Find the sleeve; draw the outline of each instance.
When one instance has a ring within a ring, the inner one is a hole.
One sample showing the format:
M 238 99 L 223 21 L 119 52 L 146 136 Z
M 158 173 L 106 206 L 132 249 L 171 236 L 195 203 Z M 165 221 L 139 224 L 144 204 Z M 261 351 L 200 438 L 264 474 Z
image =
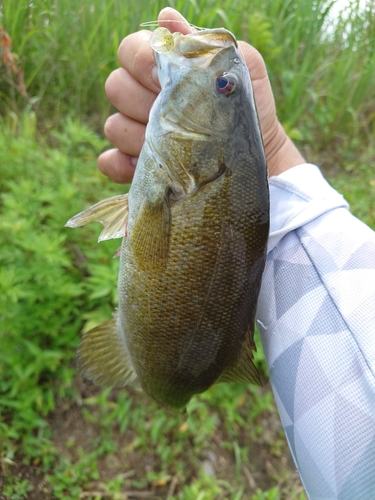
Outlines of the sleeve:
M 277 177 L 270 178 L 271 226 L 268 253 L 258 304 L 257 323 L 270 374 L 272 387 L 288 442 L 307 494 L 310 500 L 375 500 L 375 233 L 350 213 L 346 202 L 325 180 L 316 166 L 307 164 L 295 167 Z

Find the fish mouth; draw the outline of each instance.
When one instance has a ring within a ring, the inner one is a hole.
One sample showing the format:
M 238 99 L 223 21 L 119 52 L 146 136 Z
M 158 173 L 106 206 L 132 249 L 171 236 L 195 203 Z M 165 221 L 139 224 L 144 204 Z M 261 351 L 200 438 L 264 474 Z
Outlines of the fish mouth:
M 214 29 L 204 29 L 188 35 L 182 35 L 176 37 L 175 42 L 175 46 L 178 46 L 180 54 L 186 58 L 199 58 L 222 49 L 229 46 L 233 46 L 238 47 L 235 36 L 229 31 L 223 28 L 218 28 Z
M 238 47 L 236 39 L 234 35 L 224 28 L 206 29 L 186 35 L 177 32 L 172 35 L 167 28 L 158 28 L 153 33 L 150 42 L 151 46 L 155 52 L 157 63 L 160 57 L 170 59 L 174 59 L 175 64 L 183 66 L 198 67 L 203 69 L 209 67 L 214 57 L 223 50 L 235 47 Z
M 185 35 L 178 32 L 172 34 L 167 28 L 161 27 L 153 31 L 150 41 L 150 45 L 156 53 L 165 54 L 175 51 L 179 55 L 187 59 L 194 58 L 201 58 L 229 46 L 233 46 L 238 47 L 235 36 L 229 31 L 223 28 L 208 29 L 204 29 Z

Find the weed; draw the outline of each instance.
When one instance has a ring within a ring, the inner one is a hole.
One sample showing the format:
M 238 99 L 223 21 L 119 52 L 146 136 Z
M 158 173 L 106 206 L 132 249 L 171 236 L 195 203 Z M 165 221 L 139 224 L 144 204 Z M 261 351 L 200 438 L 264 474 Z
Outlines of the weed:
M 32 486 L 27 479 L 20 480 L 15 477 L 4 487 L 3 493 L 7 499 L 12 500 L 23 500 L 27 498 L 29 492 L 33 490 Z

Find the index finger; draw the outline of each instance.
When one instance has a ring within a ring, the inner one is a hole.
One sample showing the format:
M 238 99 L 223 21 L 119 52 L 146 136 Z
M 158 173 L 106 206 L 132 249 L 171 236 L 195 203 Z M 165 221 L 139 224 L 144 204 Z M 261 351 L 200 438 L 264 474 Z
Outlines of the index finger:
M 160 87 L 157 75 L 157 69 L 155 63 L 154 52 L 150 45 L 151 32 L 147 30 L 143 30 L 132 34 L 131 34 L 124 38 L 120 45 L 118 52 L 118 58 L 122 66 L 139 82 L 145 87 L 155 93 L 160 93 Z
M 121 42 L 118 52 L 118 58 L 122 66 L 138 81 L 145 87 L 155 93 L 159 93 L 160 87 L 157 75 L 157 70 L 154 56 L 154 52 L 150 45 L 151 32 L 147 30 L 143 30 L 129 35 Z M 160 12 L 158 17 L 159 25 L 167 28 L 172 32 L 178 31 L 183 34 L 191 33 L 193 30 L 183 16 L 178 12 L 171 8 L 165 8 Z

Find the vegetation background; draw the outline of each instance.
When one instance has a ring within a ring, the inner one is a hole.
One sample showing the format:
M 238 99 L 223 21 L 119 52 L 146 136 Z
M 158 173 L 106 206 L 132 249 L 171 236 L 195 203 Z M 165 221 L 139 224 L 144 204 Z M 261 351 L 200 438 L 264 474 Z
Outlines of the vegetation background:
M 99 390 L 77 375 L 74 359 L 80 333 L 108 318 L 116 304 L 117 260 L 112 258 L 117 246 L 116 242 L 97 244 L 98 226 L 71 231 L 63 226 L 72 215 L 106 196 L 123 193 L 128 187 L 112 184 L 96 170 L 96 156 L 108 146 L 101 128 L 111 110 L 104 93 L 104 82 L 111 71 L 117 67 L 116 52 L 121 39 L 146 21 L 155 20 L 160 9 L 168 4 L 178 9 L 195 25 L 207 27 L 223 26 L 254 45 L 265 58 L 271 78 L 281 122 L 309 160 L 320 165 L 335 187 L 346 196 L 354 213 L 375 229 L 375 3 L 361 9 L 357 0 L 333 22 L 330 14 L 336 2 L 327 0 L 220 0 L 178 0 L 174 1 L 130 0 L 0 0 L 0 212 L 0 498 L 13 500 L 30 499 L 126 499 L 149 498 L 193 500 L 234 499 L 302 500 L 306 498 L 288 451 L 271 392 L 261 348 L 255 358 L 264 380 L 263 388 L 220 384 L 190 402 L 186 416 L 165 413 L 140 392 Z

